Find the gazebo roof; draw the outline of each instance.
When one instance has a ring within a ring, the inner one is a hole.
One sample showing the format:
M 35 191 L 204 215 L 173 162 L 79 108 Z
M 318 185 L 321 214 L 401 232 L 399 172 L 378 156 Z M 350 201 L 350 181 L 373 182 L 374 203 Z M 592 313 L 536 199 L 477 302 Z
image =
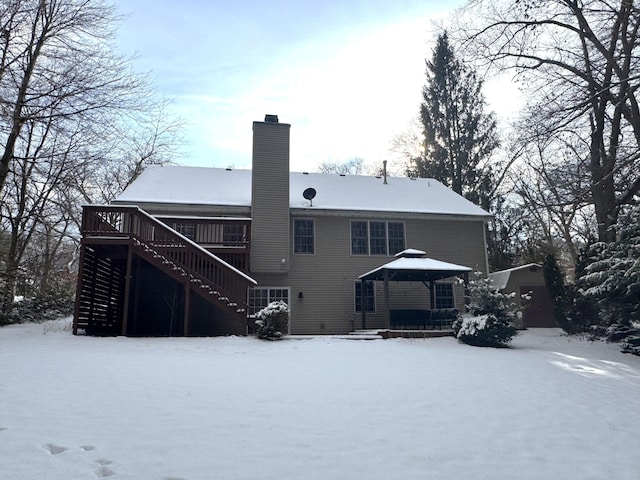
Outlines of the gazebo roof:
M 451 277 L 470 272 L 474 269 L 468 267 L 424 257 L 407 256 L 403 256 L 366 273 L 358 277 L 361 280 L 376 280 L 380 281 L 384 280 L 386 271 L 390 281 L 433 281 Z M 410 250 L 409 254 L 415 254 L 417 251 Z

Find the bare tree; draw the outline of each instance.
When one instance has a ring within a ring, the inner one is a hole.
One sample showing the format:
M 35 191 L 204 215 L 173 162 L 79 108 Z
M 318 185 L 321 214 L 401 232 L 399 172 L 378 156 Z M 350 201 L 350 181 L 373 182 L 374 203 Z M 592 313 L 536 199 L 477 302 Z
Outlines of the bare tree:
M 332 173 L 346 175 L 359 175 L 363 174 L 364 163 L 364 159 L 360 158 L 353 158 L 344 162 L 337 162 L 333 163 L 329 162 L 322 162 L 318 167 L 318 173 Z
M 139 175 L 148 164 L 167 162 L 180 125 L 169 119 L 165 105 L 154 100 L 146 77 L 133 72 L 130 60 L 115 54 L 111 42 L 117 17 L 114 7 L 101 0 L 0 0 L 0 229 L 4 239 L 0 271 L 4 281 L 2 310 L 6 311 L 11 304 L 19 272 L 29 265 L 32 272 L 38 271 L 43 277 L 39 287 L 45 288 L 54 270 L 54 257 L 78 231 L 80 203 L 110 200 Z M 37 244 L 43 255 L 32 255 Z
M 511 177 L 513 191 L 520 199 L 516 202 L 524 213 L 542 232 L 545 250 L 554 250 L 558 259 L 567 258 L 566 265 L 573 266 L 577 260 L 580 248 L 587 243 L 596 233 L 596 226 L 593 220 L 593 207 L 590 201 L 588 174 L 588 166 L 573 144 L 568 144 L 557 137 L 546 138 L 539 137 L 537 144 L 529 143 L 523 155 L 523 160 L 514 168 Z
M 568 143 L 585 145 L 584 156 L 589 181 L 587 190 L 577 194 L 591 203 L 597 224 L 598 237 L 605 242 L 615 238 L 614 224 L 621 206 L 629 203 L 640 191 L 640 110 L 637 95 L 640 84 L 638 48 L 639 44 L 640 12 L 632 1 L 608 2 L 601 0 L 524 0 L 516 2 L 491 0 L 473 2 L 467 12 L 467 22 L 455 31 L 464 37 L 468 49 L 467 55 L 501 70 L 512 69 L 521 88 L 529 98 L 530 123 L 526 127 L 537 125 L 539 134 L 551 137 L 560 133 L 566 138 L 573 137 Z M 576 164 L 570 163 L 565 168 L 572 169 Z

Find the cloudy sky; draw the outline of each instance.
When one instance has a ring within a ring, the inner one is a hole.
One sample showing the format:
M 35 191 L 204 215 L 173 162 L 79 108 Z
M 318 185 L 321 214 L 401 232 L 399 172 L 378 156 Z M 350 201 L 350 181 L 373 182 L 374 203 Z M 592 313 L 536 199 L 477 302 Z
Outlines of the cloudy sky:
M 390 139 L 405 131 L 418 110 L 424 77 L 424 59 L 430 56 L 436 29 L 431 22 L 446 18 L 465 0 L 212 0 L 117 0 L 120 11 L 127 15 L 119 30 L 118 45 L 124 54 L 137 54 L 135 68 L 140 71 L 150 71 L 158 92 L 172 102 L 174 112 L 187 122 L 185 156 L 179 161 L 187 165 L 250 168 L 252 121 L 263 120 L 265 114 L 277 114 L 281 122 L 291 123 L 291 169 L 314 171 L 320 162 L 342 162 L 359 156 L 375 166 L 389 157 Z

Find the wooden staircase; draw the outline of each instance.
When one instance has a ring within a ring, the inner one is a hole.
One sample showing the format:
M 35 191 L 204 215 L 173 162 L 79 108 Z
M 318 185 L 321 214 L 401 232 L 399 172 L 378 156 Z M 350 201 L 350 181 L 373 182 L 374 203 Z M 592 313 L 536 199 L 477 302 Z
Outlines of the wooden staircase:
M 236 323 L 228 333 L 246 332 L 247 304 L 247 289 L 257 283 L 252 278 L 145 212 L 136 206 L 91 206 L 83 207 L 81 256 L 73 331 L 76 335 L 79 329 L 89 333 L 112 335 L 136 334 L 136 329 L 131 327 L 131 320 L 135 325 L 136 315 L 133 303 L 137 292 L 146 286 L 134 275 L 135 265 L 144 262 L 181 285 L 183 335 L 190 335 L 190 322 L 193 316 L 191 295 L 195 294 L 224 313 L 225 317 L 234 318 Z

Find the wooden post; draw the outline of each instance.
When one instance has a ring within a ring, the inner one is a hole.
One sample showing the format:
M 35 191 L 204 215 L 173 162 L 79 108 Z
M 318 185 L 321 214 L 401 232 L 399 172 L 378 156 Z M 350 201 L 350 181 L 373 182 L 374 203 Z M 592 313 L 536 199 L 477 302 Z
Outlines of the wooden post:
M 133 242 L 131 241 L 127 249 L 127 260 L 125 278 L 125 286 L 124 299 L 122 319 L 122 335 L 125 336 L 127 335 L 127 331 L 129 308 L 130 296 L 130 292 L 132 273 L 132 258 Z
M 429 283 L 430 303 L 430 309 L 433 310 L 435 309 L 435 296 L 434 281 L 430 279 Z
M 76 296 L 75 300 L 74 309 L 73 329 L 72 331 L 73 335 L 77 335 L 79 316 L 80 313 L 81 297 L 83 286 L 85 254 L 85 245 L 81 243 L 80 250 L 79 265 L 78 270 L 76 286 Z M 83 211 L 83 219 L 84 217 L 84 209 Z
M 132 319 L 132 326 L 130 330 L 135 336 L 138 328 L 139 308 L 140 274 L 141 262 L 140 256 L 136 256 L 135 261 L 136 274 L 135 275 L 136 280 L 134 283 L 134 293 Z
M 384 284 L 384 293 L 385 315 L 385 324 L 387 329 L 391 328 L 390 327 L 390 312 L 389 289 L 389 271 L 386 269 L 384 269 L 384 278 L 383 276 Z
M 186 277 L 184 292 L 184 299 L 183 328 L 184 326 L 183 333 L 184 336 L 188 336 L 189 332 L 189 326 L 190 304 L 190 283 L 189 276 Z
M 366 307 L 365 300 L 366 296 L 365 296 L 367 281 L 365 280 L 361 280 L 360 297 L 361 310 L 362 330 L 366 329 Z

